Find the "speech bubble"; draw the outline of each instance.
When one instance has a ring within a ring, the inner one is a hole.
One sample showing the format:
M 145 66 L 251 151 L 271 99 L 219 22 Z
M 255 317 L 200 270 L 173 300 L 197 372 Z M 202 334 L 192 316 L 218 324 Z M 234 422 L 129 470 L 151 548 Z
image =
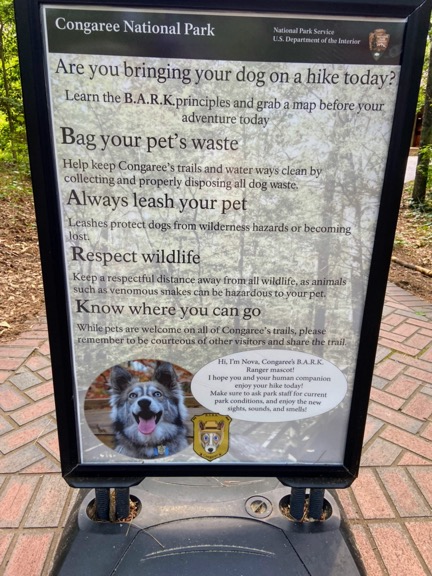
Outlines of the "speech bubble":
M 276 422 L 297 420 L 316 416 L 327 412 L 337 406 L 345 397 L 347 390 L 347 381 L 342 372 L 330 362 L 308 353 L 275 349 L 255 350 L 237 353 L 214 360 L 199 370 L 193 378 L 191 385 L 193 394 L 196 400 L 212 412 L 228 415 L 235 419 L 260 422 Z

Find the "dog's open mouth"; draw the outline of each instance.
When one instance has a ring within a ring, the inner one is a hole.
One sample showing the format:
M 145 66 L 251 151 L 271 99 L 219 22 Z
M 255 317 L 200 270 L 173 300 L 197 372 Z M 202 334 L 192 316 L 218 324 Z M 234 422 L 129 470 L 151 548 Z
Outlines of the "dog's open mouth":
M 150 418 L 144 418 L 139 415 L 134 415 L 138 425 L 138 429 L 140 433 L 147 435 L 151 434 L 155 429 L 162 415 L 162 411 L 156 414 L 152 414 Z

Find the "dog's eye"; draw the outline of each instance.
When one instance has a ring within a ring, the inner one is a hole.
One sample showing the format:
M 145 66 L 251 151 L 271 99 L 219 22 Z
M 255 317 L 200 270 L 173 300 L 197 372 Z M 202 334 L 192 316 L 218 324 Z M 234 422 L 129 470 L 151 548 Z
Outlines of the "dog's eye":
M 204 442 L 208 442 L 209 441 L 209 437 L 208 434 L 205 434 L 203 437 Z
M 216 445 L 219 441 L 219 437 L 217 435 L 213 435 L 213 441 Z
M 162 393 L 159 391 L 155 391 L 153 394 L 154 397 L 162 397 Z
M 131 392 L 128 397 L 131 399 L 134 399 L 138 397 L 138 394 L 134 392 Z

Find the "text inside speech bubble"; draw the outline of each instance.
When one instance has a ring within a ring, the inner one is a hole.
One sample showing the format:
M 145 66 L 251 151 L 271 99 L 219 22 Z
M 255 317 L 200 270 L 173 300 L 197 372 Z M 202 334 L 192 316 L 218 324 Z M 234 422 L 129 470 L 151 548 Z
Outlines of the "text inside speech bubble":
M 236 353 L 210 362 L 196 373 L 192 381 L 192 393 L 199 403 L 214 412 L 226 415 L 242 420 L 262 422 L 276 422 L 296 420 L 312 417 L 325 413 L 337 406 L 346 395 L 347 383 L 343 373 L 331 363 L 314 355 L 295 351 L 277 350 L 269 349 Z

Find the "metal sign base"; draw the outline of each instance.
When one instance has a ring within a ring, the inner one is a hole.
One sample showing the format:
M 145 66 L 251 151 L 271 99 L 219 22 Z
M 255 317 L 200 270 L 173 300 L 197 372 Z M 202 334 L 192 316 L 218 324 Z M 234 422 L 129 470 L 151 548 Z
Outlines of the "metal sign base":
M 150 576 L 160 576 L 174 573 L 178 576 L 188 576 L 192 573 L 209 573 L 213 576 L 271 574 L 275 576 L 290 574 L 300 576 L 357 576 L 361 574 L 341 531 L 341 518 L 336 502 L 328 493 L 316 492 L 297 494 L 273 478 L 232 478 L 207 477 L 203 478 L 147 478 L 138 486 L 131 489 L 131 497 L 137 504 L 140 513 L 130 522 L 95 521 L 90 519 L 88 510 L 98 504 L 103 514 L 105 494 L 96 496 L 93 490 L 85 496 L 77 512 L 77 518 L 70 520 L 51 576 L 74 576 L 78 573 L 90 573 L 94 576 L 129 575 L 140 570 Z M 291 507 L 298 508 L 300 502 L 309 502 L 309 508 L 323 508 L 325 520 L 314 521 L 309 515 L 301 522 L 286 514 L 291 500 Z M 119 493 L 120 510 L 124 503 L 124 493 Z

